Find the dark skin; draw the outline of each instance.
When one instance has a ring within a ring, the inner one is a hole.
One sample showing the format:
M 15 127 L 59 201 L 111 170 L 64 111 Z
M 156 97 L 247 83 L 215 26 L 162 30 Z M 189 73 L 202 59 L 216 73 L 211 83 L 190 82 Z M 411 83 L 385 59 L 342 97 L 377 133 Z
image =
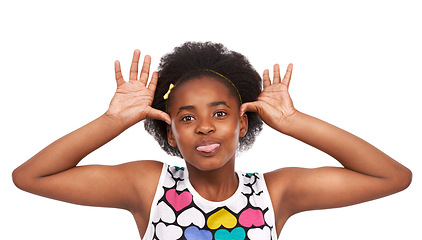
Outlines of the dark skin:
M 227 86 L 215 79 L 210 77 L 201 77 L 203 78 L 189 80 L 172 92 L 172 102 L 170 106 L 169 111 L 172 121 L 171 127 L 168 128 L 168 141 L 173 147 L 177 146 L 184 157 L 190 176 L 190 181 L 195 188 L 204 198 L 214 201 L 221 201 L 230 197 L 236 191 L 238 184 L 238 180 L 234 170 L 235 164 L 235 154 L 237 149 L 239 138 L 244 136 L 247 131 L 247 119 L 246 114 L 239 118 L 239 101 L 237 96 L 233 96 Z M 210 145 L 215 144 L 220 145 L 210 153 L 198 151 L 197 147 L 203 145 Z
M 238 180 L 234 172 L 235 154 L 238 140 L 247 132 L 246 111 L 257 112 L 266 124 L 279 132 L 293 137 L 325 152 L 340 162 L 344 167 L 324 167 L 315 169 L 293 168 L 279 169 L 265 174 L 276 217 L 276 228 L 278 235 L 288 218 L 297 213 L 309 210 L 339 207 L 358 203 L 386 196 L 405 189 L 410 183 L 412 175 L 408 169 L 365 141 L 341 129 L 296 110 L 288 92 L 293 65 L 288 66 L 285 76 L 281 79 L 279 65 L 274 66 L 273 80 L 271 82 L 268 70 L 264 71 L 263 80 L 264 89 L 256 102 L 239 105 L 235 96 L 221 82 L 209 77 L 189 80 L 189 87 L 180 86 L 174 90 L 169 114 L 152 108 L 151 105 L 155 90 L 158 74 L 154 72 L 148 85 L 150 62 L 150 56 L 145 57 L 140 75 L 138 75 L 138 66 L 140 50 L 134 52 L 128 83 L 123 79 L 118 60 L 115 64 L 117 89 L 107 112 L 95 120 L 52 143 L 16 169 L 13 173 L 13 180 L 19 188 L 42 196 L 83 205 L 110 207 L 125 209 L 133 214 L 141 236 L 145 233 L 153 198 L 161 171 L 162 163 L 155 161 L 137 161 L 114 166 L 91 165 L 87 166 L 76 166 L 84 157 L 117 136 L 131 126 L 147 118 L 153 118 L 163 120 L 169 124 L 168 139 L 170 144 L 179 148 L 186 161 L 192 185 L 204 198 L 215 201 L 221 201 L 231 196 L 237 188 Z M 197 146 L 212 145 L 217 147 L 211 152 L 199 152 Z M 224 183 L 217 180 L 224 178 Z

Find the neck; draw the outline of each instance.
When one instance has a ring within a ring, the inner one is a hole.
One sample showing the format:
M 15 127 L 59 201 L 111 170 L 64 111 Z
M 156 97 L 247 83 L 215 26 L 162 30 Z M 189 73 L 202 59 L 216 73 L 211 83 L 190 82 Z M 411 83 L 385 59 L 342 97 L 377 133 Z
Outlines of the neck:
M 198 193 L 204 198 L 210 201 L 222 201 L 227 199 L 233 195 L 236 191 L 238 187 L 239 181 L 234 169 L 234 164 L 228 163 L 225 166 L 218 169 L 207 171 L 202 171 L 196 168 L 191 165 L 187 164 L 187 166 L 189 173 L 189 180 L 191 184 Z

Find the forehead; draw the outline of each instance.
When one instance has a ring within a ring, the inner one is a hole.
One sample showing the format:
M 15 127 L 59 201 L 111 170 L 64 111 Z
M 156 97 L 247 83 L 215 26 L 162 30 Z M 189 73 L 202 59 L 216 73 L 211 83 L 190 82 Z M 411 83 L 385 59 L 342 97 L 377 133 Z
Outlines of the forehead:
M 222 80 L 207 76 L 203 76 L 198 78 L 194 78 L 180 84 L 172 91 L 170 99 L 169 99 L 171 104 L 169 104 L 170 110 L 174 107 L 178 108 L 184 105 L 194 105 L 207 104 L 211 102 L 220 101 L 233 102 L 230 104 L 237 104 L 236 97 L 232 93 L 228 86 L 222 82 Z

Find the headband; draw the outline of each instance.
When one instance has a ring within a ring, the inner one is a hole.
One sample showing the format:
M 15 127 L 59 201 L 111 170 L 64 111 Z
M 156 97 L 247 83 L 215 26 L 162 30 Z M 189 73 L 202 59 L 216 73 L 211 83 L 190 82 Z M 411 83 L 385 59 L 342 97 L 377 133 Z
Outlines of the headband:
M 233 86 L 237 93 L 240 101 L 240 103 L 242 103 L 242 99 L 237 87 L 235 86 L 233 82 L 223 75 L 213 70 L 209 69 L 200 69 L 196 71 L 204 71 L 213 73 L 221 77 L 226 80 Z M 167 92 L 164 94 L 163 99 L 166 100 L 167 100 L 172 90 L 176 85 L 178 83 L 174 84 L 171 83 Z

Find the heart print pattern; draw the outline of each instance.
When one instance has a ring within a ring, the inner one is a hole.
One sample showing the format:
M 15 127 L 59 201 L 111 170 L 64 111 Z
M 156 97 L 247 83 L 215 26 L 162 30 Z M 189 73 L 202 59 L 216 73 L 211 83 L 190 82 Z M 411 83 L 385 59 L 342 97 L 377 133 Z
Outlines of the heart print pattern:
M 188 176 L 187 169 L 176 167 L 172 167 L 164 164 L 162 180 L 159 184 L 151 212 L 150 222 L 144 240 L 151 239 L 164 240 L 168 239 L 187 240 L 221 240 L 225 239 L 240 240 L 248 240 L 257 239 L 266 240 L 277 240 L 275 231 L 273 210 L 263 175 L 256 173 L 246 173 L 238 172 L 239 182 L 239 188 L 234 195 L 220 204 L 219 202 L 210 202 L 200 197 L 188 182 Z M 207 206 L 205 209 L 198 206 Z M 174 183 L 171 187 L 170 183 Z M 243 203 L 240 205 L 235 203 Z

